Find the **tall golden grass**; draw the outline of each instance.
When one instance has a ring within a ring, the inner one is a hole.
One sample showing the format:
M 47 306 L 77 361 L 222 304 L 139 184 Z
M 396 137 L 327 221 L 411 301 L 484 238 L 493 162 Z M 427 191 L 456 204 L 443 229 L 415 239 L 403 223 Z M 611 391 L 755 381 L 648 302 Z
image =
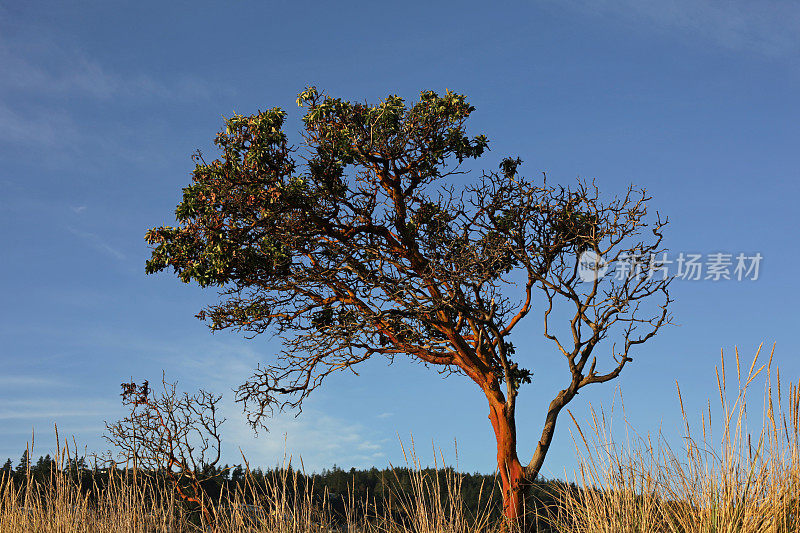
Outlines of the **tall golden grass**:
M 667 532 L 787 533 L 800 531 L 800 394 L 797 383 L 782 389 L 779 370 L 773 373 L 771 352 L 768 362 L 759 366 L 760 348 L 745 374 L 736 351 L 736 390 L 729 395 L 724 357 L 717 374 L 721 418 L 714 426 L 710 405 L 700 418 L 699 428 L 694 429 L 677 389 L 685 436 L 683 445 L 677 451 L 662 437 L 635 438 L 621 445 L 613 440 L 610 419 L 594 412 L 588 428 L 577 426 L 576 445 L 581 462 L 577 474 L 578 491 L 562 484 L 558 508 L 544 516 L 533 511 L 525 518 L 531 531 L 634 533 Z M 249 470 L 244 481 L 218 502 L 208 502 L 215 522 L 202 524 L 202 514 L 191 515 L 177 500 L 170 486 L 150 477 L 136 480 L 136 472 L 111 470 L 109 481 L 81 488 L 69 474 L 69 449 L 59 453 L 50 481 L 36 481 L 29 473 L 18 487 L 10 476 L 0 481 L 0 533 L 55 532 L 166 533 L 205 531 L 240 533 L 297 533 L 301 532 L 462 533 L 502 531 L 505 525 L 492 518 L 490 492 L 497 487 L 486 487 L 486 502 L 477 516 L 468 515 L 462 504 L 460 476 L 447 468 L 442 476 L 427 475 L 414 452 L 402 450 L 413 477 L 410 494 L 390 494 L 388 504 L 379 507 L 374 500 L 356 501 L 352 495 L 345 500 L 345 519 L 336 520 L 326 498 L 314 500 L 312 487 L 300 485 L 299 472 L 285 468 L 275 471 L 265 485 L 257 485 Z M 762 418 L 755 433 L 748 428 L 747 394 L 759 376 L 764 379 Z
M 213 523 L 206 523 L 201 513 L 190 514 L 178 500 L 168 482 L 159 482 L 152 476 L 137 471 L 108 469 L 109 479 L 84 488 L 70 475 L 68 453 L 59 457 L 48 481 L 36 480 L 29 469 L 23 481 L 16 486 L 12 476 L 6 476 L 0 484 L 0 533 L 70 533 L 74 532 L 145 533 L 219 532 L 242 533 L 358 532 L 409 533 L 418 531 L 464 533 L 491 531 L 497 529 L 490 524 L 489 487 L 483 508 L 476 516 L 468 515 L 462 504 L 460 476 L 451 469 L 444 469 L 444 476 L 432 476 L 425 472 L 414 452 L 403 453 L 411 468 L 412 494 L 389 493 L 388 505 L 378 506 L 374 500 L 356 501 L 352 494 L 345 498 L 344 519 L 335 520 L 327 498 L 315 502 L 313 486 L 302 483 L 299 471 L 288 468 L 288 464 L 270 474 L 265 483 L 258 483 L 248 468 L 243 483 L 217 501 L 204 502 L 213 517 Z
M 759 365 L 760 346 L 745 375 L 736 349 L 736 390 L 730 395 L 727 384 L 728 375 L 724 356 L 717 370 L 720 416 L 715 437 L 710 404 L 701 416 L 699 429 L 693 430 L 678 386 L 678 398 L 683 421 L 684 445 L 676 450 L 663 438 L 638 438 L 627 447 L 615 443 L 611 436 L 610 420 L 593 412 L 590 432 L 579 427 L 576 440 L 581 462 L 577 481 L 582 491 L 564 492 L 555 527 L 566 533 L 691 532 L 784 533 L 800 531 L 800 395 L 797 382 L 782 389 L 779 369 L 773 373 L 774 346 L 767 363 Z M 749 429 L 747 401 L 751 386 L 760 375 L 764 380 L 762 418 L 755 433 Z

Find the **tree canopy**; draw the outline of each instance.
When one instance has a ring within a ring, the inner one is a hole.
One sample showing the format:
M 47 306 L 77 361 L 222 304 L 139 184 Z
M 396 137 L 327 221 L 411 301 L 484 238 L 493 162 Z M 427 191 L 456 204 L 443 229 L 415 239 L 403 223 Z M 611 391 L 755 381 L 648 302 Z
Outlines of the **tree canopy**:
M 407 356 L 445 372 L 466 375 L 478 385 L 489 401 L 490 417 L 497 436 L 499 469 L 512 469 L 509 480 L 535 477 L 545 457 L 559 411 L 586 385 L 612 380 L 631 359 L 630 350 L 653 336 L 669 319 L 668 278 L 653 274 L 666 220 L 647 221 L 647 193 L 633 188 L 605 203 L 596 185 L 580 181 L 574 188 L 523 178 L 519 158 L 504 158 L 496 171 L 486 172 L 467 186 L 456 187 L 452 177 L 463 172 L 464 161 L 483 156 L 489 146 L 485 135 L 468 136 L 465 122 L 474 109 L 460 94 L 424 91 L 413 104 L 393 95 L 374 105 L 332 98 L 312 87 L 299 94 L 297 104 L 305 110 L 302 148 L 292 148 L 283 129 L 287 113 L 277 108 L 247 116 L 233 115 L 214 141 L 222 156 L 209 162 L 196 152 L 194 172 L 176 212 L 178 227 L 154 227 L 145 236 L 154 249 L 145 269 L 149 274 L 171 267 L 182 281 L 220 288 L 221 300 L 198 313 L 214 330 L 233 329 L 254 336 L 271 329 L 283 339 L 283 350 L 239 388 L 238 396 L 255 426 L 276 407 L 296 407 L 333 372 L 348 369 L 373 356 Z M 534 362 L 545 355 L 514 347 L 510 335 L 535 306 L 544 318 L 544 335 L 566 360 L 571 379 L 550 404 L 541 439 L 528 466 L 522 469 L 516 457 L 515 400 L 522 385 L 531 383 Z M 631 260 L 637 267 L 624 276 L 595 276 L 587 282 L 578 274 L 582 255 L 588 250 L 609 263 Z M 604 361 L 593 349 L 614 330 L 620 335 Z M 565 320 L 559 305 L 572 308 Z M 658 292 L 661 301 L 644 306 Z M 563 328 L 552 325 L 557 314 Z

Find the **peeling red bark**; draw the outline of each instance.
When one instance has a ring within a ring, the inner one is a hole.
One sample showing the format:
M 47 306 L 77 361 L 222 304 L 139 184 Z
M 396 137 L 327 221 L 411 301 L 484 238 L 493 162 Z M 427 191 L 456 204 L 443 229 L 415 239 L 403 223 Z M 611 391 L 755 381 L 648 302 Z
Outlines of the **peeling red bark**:
M 495 404 L 490 407 L 489 418 L 494 429 L 497 445 L 497 466 L 502 480 L 503 500 L 503 512 L 510 526 L 520 525 L 524 510 L 523 486 L 524 478 L 524 470 L 518 458 L 516 448 L 516 431 L 513 413 L 506 413 L 505 404 Z

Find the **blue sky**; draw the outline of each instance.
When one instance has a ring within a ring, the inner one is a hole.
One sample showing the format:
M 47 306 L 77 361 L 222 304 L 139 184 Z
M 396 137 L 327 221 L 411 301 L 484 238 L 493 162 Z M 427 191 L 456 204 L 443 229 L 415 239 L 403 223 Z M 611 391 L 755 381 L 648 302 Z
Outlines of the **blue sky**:
M 494 446 L 484 398 L 464 377 L 444 380 L 414 363 L 371 361 L 359 373 L 335 376 L 308 401 L 301 416 L 277 416 L 269 434 L 252 437 L 230 391 L 279 348 L 277 339 L 246 340 L 226 333 L 212 335 L 194 316 L 216 293 L 182 284 L 169 275 L 144 276 L 145 230 L 174 221 L 172 214 L 192 167 L 189 155 L 198 148 L 208 151 L 224 116 L 280 106 L 289 111 L 288 131 L 298 140 L 300 110 L 294 104 L 296 93 L 312 83 L 341 98 L 373 101 L 394 93 L 412 99 L 423 89 L 463 92 L 476 108 L 467 129 L 489 136 L 491 149 L 482 166 L 492 169 L 504 155 L 520 155 L 525 173 L 570 185 L 578 177 L 595 179 L 605 194 L 621 194 L 630 182 L 650 191 L 653 206 L 671 218 L 666 244 L 673 253 L 761 253 L 760 277 L 755 281 L 675 281 L 672 308 L 676 323 L 639 349 L 619 381 L 583 391 L 570 407 L 579 420 L 586 420 L 589 405 L 608 408 L 621 391 L 630 425 L 641 433 L 663 430 L 669 439 L 680 438 L 674 381 L 679 380 L 688 411 L 698 413 L 715 394 L 714 366 L 737 345 L 747 359 L 760 343 L 777 343 L 775 357 L 785 379 L 798 380 L 800 362 L 796 348 L 799 252 L 796 234 L 800 165 L 800 8 L 795 2 L 580 0 L 500 3 L 246 2 L 0 2 L 0 295 L 0 460 L 17 460 L 34 430 L 37 456 L 53 450 L 53 425 L 90 451 L 103 451 L 103 421 L 120 418 L 119 383 L 128 379 L 157 381 L 163 371 L 187 391 L 201 386 L 225 396 L 225 458 L 238 462 L 240 447 L 252 464 L 273 465 L 287 452 L 302 456 L 307 469 L 403 463 L 398 439 L 413 437 L 423 459 L 430 460 L 432 443 L 453 463 L 457 441 L 459 468 L 487 472 L 494 470 Z M 518 352 L 535 372 L 534 384 L 523 390 L 518 408 L 519 452 L 525 462 L 530 456 L 543 420 L 545 403 L 564 385 L 565 364 L 541 336 L 541 315 L 532 312 L 524 332 L 513 339 Z M 569 417 L 562 417 L 544 474 L 558 477 L 575 465 Z

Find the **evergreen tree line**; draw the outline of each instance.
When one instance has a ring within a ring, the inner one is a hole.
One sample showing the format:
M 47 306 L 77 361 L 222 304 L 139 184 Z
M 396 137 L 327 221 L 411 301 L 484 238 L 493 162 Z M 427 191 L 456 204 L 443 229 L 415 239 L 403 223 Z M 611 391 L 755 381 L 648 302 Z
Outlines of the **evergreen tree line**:
M 234 494 L 239 488 L 245 503 L 260 506 L 259 496 L 269 493 L 267 487 L 283 491 L 291 502 L 295 493 L 311 494 L 315 504 L 328 506 L 334 516 L 343 517 L 346 506 L 357 512 L 367 511 L 381 515 L 391 512 L 397 520 L 403 520 L 403 503 L 412 501 L 415 493 L 413 485 L 421 479 L 426 480 L 429 495 L 438 494 L 446 508 L 449 504 L 448 487 L 458 486 L 461 504 L 468 516 L 477 516 L 488 511 L 497 518 L 503 508 L 498 476 L 493 474 L 467 473 L 458 474 L 451 468 L 413 470 L 405 467 L 360 469 L 352 468 L 346 470 L 335 465 L 318 473 L 306 474 L 291 467 L 247 470 L 245 466 L 238 464 L 219 467 L 206 465 L 198 472 L 206 496 L 218 505 L 226 506 L 225 495 Z M 40 456 L 36 462 L 31 462 L 26 449 L 16 466 L 10 458 L 4 463 L 0 477 L 13 479 L 16 488 L 31 481 L 46 485 L 55 479 L 53 475 L 58 465 L 50 455 Z M 132 472 L 124 468 L 90 467 L 84 456 L 67 460 L 61 473 L 87 491 L 92 485 L 105 486 L 113 473 L 133 481 Z M 555 508 L 559 490 L 565 489 L 564 482 L 556 480 L 541 480 L 528 485 L 525 492 L 530 505 L 541 513 Z M 139 470 L 137 482 L 163 487 L 169 487 L 169 479 L 165 472 Z M 573 484 L 569 490 L 578 490 Z

